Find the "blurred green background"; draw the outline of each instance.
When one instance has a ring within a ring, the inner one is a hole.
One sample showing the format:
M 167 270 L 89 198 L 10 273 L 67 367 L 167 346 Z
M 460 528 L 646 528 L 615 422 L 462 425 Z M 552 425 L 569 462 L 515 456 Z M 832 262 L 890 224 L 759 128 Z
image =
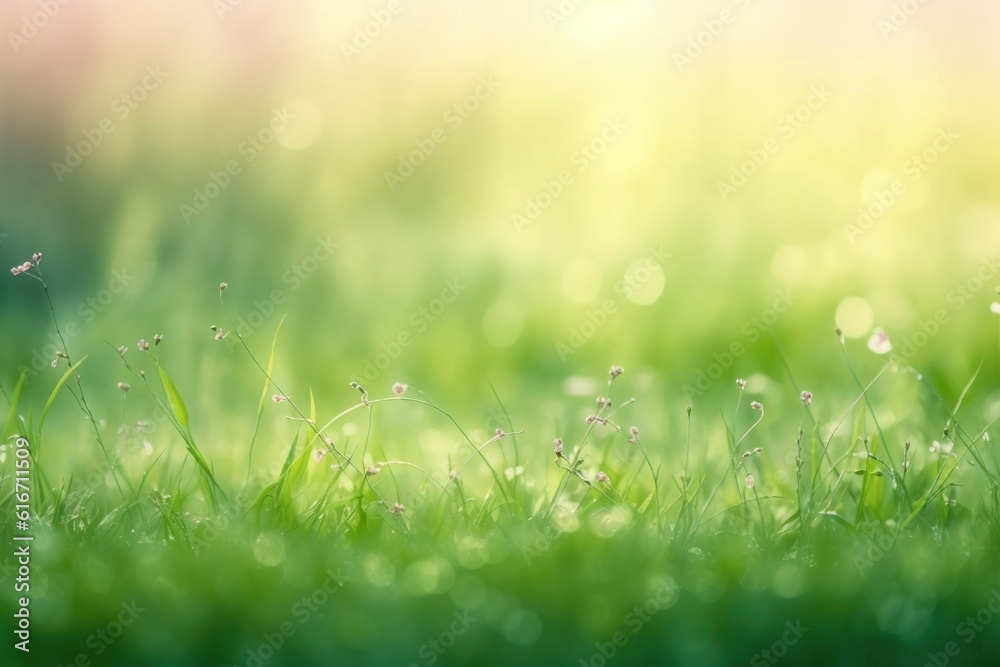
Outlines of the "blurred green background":
M 126 345 L 131 363 L 152 370 L 136 353 L 136 341 L 164 335 L 157 352 L 189 405 L 195 436 L 224 481 L 242 483 L 262 378 L 233 336 L 217 342 L 209 326 L 232 329 L 218 296 L 224 280 L 226 306 L 258 359 L 264 360 L 283 315 L 274 374 L 283 391 L 305 406 L 312 389 L 323 421 L 358 399 L 350 380 L 383 397 L 397 380 L 425 392 L 482 441 L 503 424 L 491 384 L 524 434 L 520 452 L 529 490 L 557 480 L 549 442 L 578 436 L 613 363 L 627 368 L 614 399 L 640 398 L 626 418 L 640 425 L 656 460 L 678 461 L 684 446 L 684 407 L 696 406 L 696 466 L 726 447 L 717 405 L 731 411 L 738 376 L 767 407 L 769 420 L 753 438 L 769 448 L 759 489 L 788 490 L 800 389 L 812 389 L 823 436 L 857 394 L 832 332 L 841 326 L 861 377 L 869 380 L 885 361 L 864 345 L 877 326 L 889 332 L 897 356 L 929 380 L 895 372 L 877 387 L 880 422 L 894 444 L 912 440 L 918 466 L 946 420 L 933 391 L 951 405 L 982 362 L 969 420 L 978 426 L 999 413 L 996 317 L 988 311 L 1000 278 L 999 126 L 1000 6 L 987 0 L 806 3 L 772 0 L 361 2 L 200 0 L 163 3 L 11 1 L 0 12 L 0 258 L 15 267 L 37 251 L 68 345 L 94 409 L 127 474 L 137 479 L 156 453 L 171 451 L 149 486 L 175 475 L 185 452 L 137 386 L 124 398 L 115 385 L 129 379 L 113 348 Z M 846 664 L 918 661 L 945 641 L 964 613 L 985 604 L 990 558 L 916 549 L 859 574 L 842 547 L 817 544 L 818 570 L 752 577 L 740 548 L 713 535 L 716 574 L 697 569 L 656 636 L 628 649 L 636 661 L 669 654 L 672 664 L 728 665 L 724 648 L 749 657 L 781 622 L 822 607 L 805 661 L 839 650 Z M 448 660 L 482 660 L 488 647 L 504 646 L 505 658 L 523 661 L 522 645 L 558 656 L 562 639 L 576 647 L 565 664 L 620 625 L 616 605 L 645 595 L 631 572 L 683 574 L 687 560 L 604 543 L 588 552 L 586 530 L 530 571 L 492 550 L 481 573 L 453 572 L 448 601 L 405 590 L 407 567 L 455 545 L 395 545 L 392 554 L 354 553 L 357 578 L 387 594 L 360 593 L 273 665 L 315 658 L 336 631 L 340 658 L 378 664 L 405 660 L 459 608 L 482 609 L 487 620 Z M 123 661 L 157 652 L 161 664 L 237 660 L 299 592 L 312 590 L 333 558 L 290 542 L 279 560 L 222 542 L 203 561 L 151 544 L 141 560 L 119 539 L 78 554 L 58 533 L 41 534 L 39 640 L 51 660 L 67 660 L 96 626 L 88 610 L 92 599 L 107 605 L 94 618 L 114 618 L 118 599 L 154 592 L 149 625 L 118 646 Z M 52 370 L 54 326 L 39 283 L 5 273 L 0 283 L 0 383 L 8 394 L 27 371 L 26 398 L 37 413 L 62 371 Z M 400 403 L 376 427 L 370 460 L 407 457 L 442 475 L 468 452 L 441 417 Z M 71 475 L 95 489 L 108 482 L 86 421 L 64 393 L 47 421 L 44 463 L 53 483 Z M 286 405 L 267 405 L 254 483 L 270 481 L 297 428 Z M 366 425 L 353 417 L 334 432 L 337 446 L 358 442 Z M 991 627 L 968 653 L 993 651 L 998 631 Z M 166 633 L 194 610 L 185 644 Z M 397 643 L 379 641 L 417 618 L 422 624 Z M 249 589 L 274 608 L 247 607 Z M 226 635 L 243 621 L 247 636 Z
M 119 345 L 163 332 L 182 384 L 211 401 L 224 386 L 238 393 L 244 377 L 230 348 L 213 344 L 208 325 L 222 322 L 215 286 L 225 279 L 233 315 L 261 322 L 250 340 L 264 350 L 279 319 L 265 302 L 278 289 L 286 300 L 273 310 L 289 315 L 280 361 L 295 391 L 334 395 L 402 331 L 413 341 L 371 385 L 383 390 L 399 378 L 454 400 L 482 390 L 486 379 L 519 394 L 538 379 L 555 380 L 615 363 L 651 370 L 653 381 L 672 387 L 688 383 L 787 287 L 798 300 L 771 328 L 802 373 L 819 374 L 838 303 L 854 295 L 869 305 L 844 328 L 860 339 L 878 324 L 903 337 L 939 308 L 954 308 L 947 295 L 994 253 L 1000 233 L 995 184 L 999 49 L 992 37 L 998 9 L 988 2 L 929 3 L 888 32 L 893 3 L 796 4 L 740 1 L 695 6 L 675 2 L 461 3 L 375 4 L 182 2 L 166 6 L 99 2 L 66 4 L 29 40 L 11 42 L 2 59 L 2 254 L 12 266 L 39 249 L 62 319 L 84 325 L 72 348 L 100 356 L 102 338 Z M 36 289 L 9 278 L 2 281 L 6 383 L 52 330 Z M 994 335 L 985 325 L 993 278 L 917 359 L 961 374 Z M 631 301 L 613 288 L 653 246 L 670 255 Z M 564 362 L 556 350 L 609 297 L 618 312 Z M 423 331 L 409 317 L 432 301 L 452 278 L 468 287 Z M 898 178 L 906 188 L 866 232 L 851 235 L 859 214 Z M 742 186 L 723 198 L 718 187 L 771 138 L 778 147 Z M 514 219 L 565 169 L 571 180 L 530 225 L 519 229 Z M 778 372 L 766 334 L 729 373 Z M 906 162 L 930 149 L 943 127 L 958 137 L 915 177 Z M 108 286 L 116 269 L 134 277 L 121 292 L 95 310 L 83 305 Z M 338 246 L 303 279 L 286 273 L 313 256 L 319 237 Z M 14 33 L 37 6 L 19 2 L 5 4 L 4 22 Z M 385 173 L 399 170 L 401 159 L 423 163 L 391 190 Z M 830 95 L 783 128 L 818 86 Z M 231 160 L 241 169 L 224 188 L 209 185 Z M 291 117 L 276 136 L 265 131 L 278 108 Z M 196 192 L 216 196 L 193 216 L 180 210 L 198 200 Z M 58 168 L 83 143 L 79 167 Z M 429 144 L 434 152 L 411 160 L 411 152 Z M 246 141 L 262 132 L 258 150 Z
M 818 396 L 848 380 L 831 331 L 839 324 L 866 363 L 865 340 L 876 325 L 888 329 L 899 352 L 916 339 L 908 359 L 954 397 L 982 360 L 996 378 L 995 329 L 989 311 L 1000 222 L 996 190 L 1000 49 L 993 37 L 1000 8 L 985 1 L 902 6 L 897 3 L 594 2 L 360 3 L 347 8 L 319 2 L 70 3 L 46 14 L 31 2 L 8 2 L 1 11 L 10 48 L 0 58 L 0 253 L 12 267 L 39 250 L 62 324 L 79 327 L 68 343 L 75 359 L 87 354 L 85 382 L 110 427 L 152 417 L 152 407 L 132 397 L 121 417 L 116 382 L 126 379 L 112 348 L 163 333 L 162 357 L 197 414 L 196 429 L 210 456 L 241 459 L 260 377 L 233 340 L 215 342 L 209 325 L 230 327 L 217 298 L 219 281 L 229 282 L 228 306 L 262 359 L 282 315 L 287 315 L 275 365 L 285 393 L 304 402 L 311 387 L 323 409 L 332 411 L 356 397 L 346 385 L 355 379 L 380 396 L 397 380 L 420 388 L 462 419 L 491 430 L 492 383 L 518 422 L 561 424 L 568 393 L 592 400 L 610 363 L 628 367 L 633 391 L 673 420 L 696 395 L 732 391 L 732 378 L 751 375 L 753 391 L 793 410 L 796 394 L 781 359 Z M 0 284 L 3 385 L 9 388 L 27 367 L 31 396 L 44 398 L 54 382 L 51 318 L 37 283 L 7 276 Z M 77 412 L 66 409 L 52 423 L 85 433 Z M 945 323 L 923 338 L 921 325 L 942 312 Z

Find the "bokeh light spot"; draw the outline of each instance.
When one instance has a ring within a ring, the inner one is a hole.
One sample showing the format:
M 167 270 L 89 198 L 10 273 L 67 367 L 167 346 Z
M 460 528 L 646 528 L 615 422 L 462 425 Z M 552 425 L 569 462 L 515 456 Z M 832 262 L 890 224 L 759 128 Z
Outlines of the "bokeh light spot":
M 872 308 L 866 300 L 860 297 L 848 297 L 841 301 L 837 308 L 835 318 L 837 327 L 841 329 L 844 335 L 849 338 L 861 338 L 870 332 L 874 322 L 874 314 Z
M 624 276 L 622 284 L 626 299 L 638 305 L 650 305 L 656 302 L 661 296 L 665 286 L 665 277 L 661 266 L 648 259 L 632 262 Z
M 793 284 L 801 282 L 806 276 L 810 268 L 809 256 L 803 248 L 795 245 L 785 245 L 777 250 L 772 257 L 771 272 L 773 280 L 780 284 Z
M 573 260 L 564 266 L 561 276 L 561 288 L 566 298 L 573 303 L 585 303 L 595 298 L 599 291 L 602 278 L 600 269 L 596 263 L 589 259 L 581 257 Z
M 253 549 L 256 560 L 262 565 L 269 567 L 273 567 L 282 563 L 286 557 L 286 546 L 285 539 L 279 534 L 272 532 L 262 532 L 256 538 Z
M 442 558 L 431 558 L 426 560 L 415 562 L 406 571 L 404 585 L 406 592 L 415 596 L 435 595 L 447 592 L 453 584 L 455 579 L 455 574 L 451 565 Z
M 379 554 L 368 554 L 364 559 L 362 565 L 362 569 L 365 579 L 375 586 L 380 588 L 388 586 L 394 581 L 396 572 L 395 567 L 390 560 Z
M 515 304 L 504 302 L 500 302 L 491 306 L 484 315 L 482 323 L 483 334 L 485 339 L 492 347 L 503 348 L 513 345 L 520 336 L 523 327 L 524 319 L 523 311 Z
M 505 637 L 512 643 L 519 646 L 529 646 L 535 644 L 542 635 L 542 623 L 537 614 L 525 609 L 516 609 L 508 614 L 504 620 L 502 628 Z

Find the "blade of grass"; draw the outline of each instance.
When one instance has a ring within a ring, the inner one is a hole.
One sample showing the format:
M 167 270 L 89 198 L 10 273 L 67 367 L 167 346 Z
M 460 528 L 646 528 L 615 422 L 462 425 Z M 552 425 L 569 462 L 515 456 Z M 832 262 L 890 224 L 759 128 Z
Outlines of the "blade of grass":
M 273 372 L 274 361 L 276 350 L 276 345 L 281 328 L 286 317 L 283 315 L 279 323 L 272 340 L 270 352 L 267 364 L 264 384 L 258 406 L 255 421 L 254 428 L 249 446 L 248 456 L 247 483 L 251 473 L 252 457 L 255 444 L 258 436 L 263 413 L 267 398 L 268 389 L 271 382 L 270 378 Z

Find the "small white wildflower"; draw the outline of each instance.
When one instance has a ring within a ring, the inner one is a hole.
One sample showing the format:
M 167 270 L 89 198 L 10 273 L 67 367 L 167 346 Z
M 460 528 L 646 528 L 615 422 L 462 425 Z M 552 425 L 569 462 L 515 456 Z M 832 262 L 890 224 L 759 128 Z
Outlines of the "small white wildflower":
M 879 355 L 883 355 L 892 351 L 893 347 L 886 331 L 881 328 L 876 328 L 869 339 L 867 344 L 869 349 L 874 353 Z

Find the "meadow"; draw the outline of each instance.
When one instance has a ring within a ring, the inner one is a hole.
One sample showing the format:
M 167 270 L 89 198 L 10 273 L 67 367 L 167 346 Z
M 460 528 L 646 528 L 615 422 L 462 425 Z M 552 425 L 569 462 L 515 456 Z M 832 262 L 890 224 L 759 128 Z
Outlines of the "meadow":
M 997 8 L 988 3 L 847 2 L 829 6 L 735 0 L 704 6 L 672 2 L 365 3 L 346 8 L 305 0 L 280 5 L 231 1 L 136 7 L 103 0 L 87 4 L 14 2 L 0 10 L 9 49 L 0 60 L 0 151 L 0 517 L 4 665 L 108 666 L 457 665 L 988 665 L 1000 660 L 1000 432 L 1000 203 L 997 198 Z

